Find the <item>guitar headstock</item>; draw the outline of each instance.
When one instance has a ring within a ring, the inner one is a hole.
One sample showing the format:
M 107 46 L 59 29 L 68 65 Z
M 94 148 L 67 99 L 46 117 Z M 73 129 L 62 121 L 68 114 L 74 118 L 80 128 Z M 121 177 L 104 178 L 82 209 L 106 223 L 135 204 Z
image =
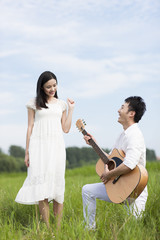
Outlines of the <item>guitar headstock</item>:
M 83 120 L 79 119 L 76 121 L 76 125 L 80 132 L 82 132 L 85 128 L 86 123 L 84 123 L 86 122 L 82 119 Z

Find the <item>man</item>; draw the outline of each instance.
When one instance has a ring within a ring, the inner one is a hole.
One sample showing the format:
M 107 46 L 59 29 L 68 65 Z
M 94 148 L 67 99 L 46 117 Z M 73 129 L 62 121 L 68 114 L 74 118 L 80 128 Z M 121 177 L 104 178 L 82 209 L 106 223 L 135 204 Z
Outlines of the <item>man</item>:
M 126 99 L 124 103 L 118 111 L 119 115 L 118 121 L 123 127 L 123 131 L 117 140 L 113 148 L 115 148 L 123 150 L 125 154 L 124 161 L 118 167 L 114 169 L 109 171 L 107 164 L 101 177 L 102 183 L 89 184 L 85 185 L 82 190 L 83 206 L 83 213 L 87 229 L 95 229 L 96 225 L 95 221 L 96 209 L 96 199 L 103 200 L 107 202 L 111 202 L 107 194 L 106 189 L 104 184 L 108 182 L 112 177 L 119 176 L 128 173 L 135 168 L 138 163 L 145 167 L 146 163 L 146 149 L 143 136 L 137 124 L 143 115 L 146 110 L 146 105 L 142 98 L 138 96 L 134 96 Z M 147 199 L 148 194 L 147 189 L 147 185 L 138 198 L 134 202 L 130 207 L 132 210 L 135 217 L 140 216 L 143 211 L 145 210 L 145 206 Z M 89 144 L 89 139 L 93 138 L 89 133 L 89 136 L 85 135 L 84 138 L 87 144 Z

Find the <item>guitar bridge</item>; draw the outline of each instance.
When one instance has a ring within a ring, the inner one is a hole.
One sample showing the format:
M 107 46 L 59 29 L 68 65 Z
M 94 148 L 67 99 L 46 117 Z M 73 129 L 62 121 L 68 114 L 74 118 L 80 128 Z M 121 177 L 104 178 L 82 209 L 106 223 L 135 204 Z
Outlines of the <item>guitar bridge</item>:
M 115 178 L 112 183 L 114 184 L 118 181 L 121 176 L 119 176 Z

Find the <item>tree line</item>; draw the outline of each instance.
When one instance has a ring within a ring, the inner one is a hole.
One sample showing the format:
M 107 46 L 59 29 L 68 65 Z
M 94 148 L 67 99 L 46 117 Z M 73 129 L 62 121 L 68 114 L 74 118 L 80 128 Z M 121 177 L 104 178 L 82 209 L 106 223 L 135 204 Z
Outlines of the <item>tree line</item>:
M 25 151 L 25 149 L 20 146 L 12 145 L 9 148 L 8 153 L 10 154 L 5 154 L 0 147 L 0 172 L 22 172 L 26 171 L 26 167 L 24 163 Z M 87 165 L 96 164 L 96 163 L 99 158 L 95 151 L 90 147 L 81 147 L 83 148 L 75 147 L 69 147 L 67 148 L 66 149 L 66 167 L 70 169 L 73 168 L 82 166 Z M 157 158 L 154 150 L 148 149 L 147 149 L 146 153 L 147 161 L 156 161 Z M 110 149 L 102 149 L 106 152 L 109 153 Z

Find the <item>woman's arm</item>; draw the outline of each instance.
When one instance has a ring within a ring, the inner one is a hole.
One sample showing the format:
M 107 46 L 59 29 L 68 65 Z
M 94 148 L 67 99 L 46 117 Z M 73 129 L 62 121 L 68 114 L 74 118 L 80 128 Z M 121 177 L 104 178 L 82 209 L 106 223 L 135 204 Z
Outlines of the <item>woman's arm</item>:
M 32 131 L 34 123 L 35 113 L 36 112 L 32 109 L 28 108 L 28 126 L 27 130 L 26 143 L 25 159 L 25 164 L 28 168 L 29 166 L 29 144 L 30 138 Z
M 62 115 L 62 122 L 61 120 L 62 124 L 62 128 L 65 133 L 68 133 L 71 127 L 72 119 L 73 112 L 75 104 L 73 100 L 69 99 L 67 99 L 68 107 L 68 114 L 67 116 L 67 111 L 65 110 Z

